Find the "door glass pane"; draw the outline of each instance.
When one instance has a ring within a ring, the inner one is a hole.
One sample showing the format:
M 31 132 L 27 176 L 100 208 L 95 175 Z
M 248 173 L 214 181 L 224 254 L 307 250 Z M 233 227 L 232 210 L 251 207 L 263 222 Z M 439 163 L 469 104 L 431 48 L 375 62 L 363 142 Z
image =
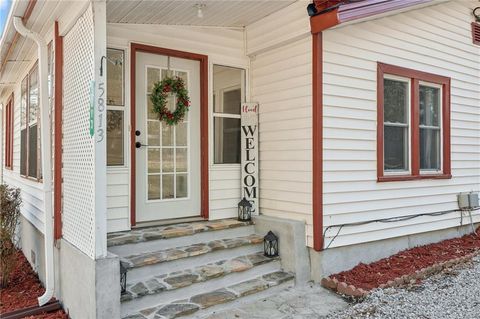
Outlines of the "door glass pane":
M 148 145 L 151 146 L 160 146 L 160 121 L 148 121 Z
M 160 199 L 160 184 L 161 176 L 159 175 L 149 175 L 148 178 L 148 199 L 151 200 Z
M 440 170 L 441 161 L 440 156 L 440 130 L 436 129 L 432 129 L 420 128 L 420 169 L 425 170 Z
M 397 80 L 384 79 L 384 122 L 395 123 L 402 123 L 406 124 L 408 120 L 408 82 L 397 81 Z
M 107 90 L 107 104 L 110 105 L 123 106 L 124 104 L 124 51 L 117 49 L 107 49 Z
M 174 140 L 173 135 L 175 127 L 162 122 L 162 146 L 173 146 Z
M 408 128 L 404 127 L 388 126 L 384 126 L 384 169 L 387 171 L 401 171 L 408 170 Z
M 163 173 L 170 172 L 174 172 L 174 162 L 173 153 L 174 149 L 172 148 L 163 148 L 162 151 L 162 171 Z
M 113 110 L 107 110 L 107 165 L 111 166 L 124 164 L 124 151 L 123 147 L 124 143 L 123 138 L 123 111 Z
M 176 172 L 187 172 L 188 168 L 188 164 L 187 149 L 185 148 L 177 148 L 176 151 Z
M 240 163 L 240 119 L 231 118 L 215 117 L 214 122 L 214 138 L 215 146 L 214 163 Z
M 160 69 L 147 67 L 147 92 L 149 93 L 152 91 L 154 84 L 158 82 L 160 79 Z
M 170 199 L 175 197 L 174 190 L 174 176 L 175 175 L 171 174 L 164 175 L 166 174 L 162 175 L 162 199 Z
M 148 150 L 148 172 L 151 173 L 160 173 L 160 150 L 155 148 Z
M 183 198 L 188 196 L 188 175 L 186 174 L 177 174 L 176 177 L 176 197 L 179 198 Z
M 184 123 L 180 123 L 175 127 L 176 137 L 176 145 L 179 146 L 187 146 L 188 127 L 188 123 L 182 122 Z
M 158 114 L 153 111 L 153 104 L 150 99 L 150 95 L 147 95 L 147 103 L 148 119 L 151 120 L 157 120 L 159 119 Z
M 431 87 L 420 85 L 419 91 L 420 95 L 420 125 L 433 126 L 439 126 L 440 108 L 440 89 L 438 88 Z

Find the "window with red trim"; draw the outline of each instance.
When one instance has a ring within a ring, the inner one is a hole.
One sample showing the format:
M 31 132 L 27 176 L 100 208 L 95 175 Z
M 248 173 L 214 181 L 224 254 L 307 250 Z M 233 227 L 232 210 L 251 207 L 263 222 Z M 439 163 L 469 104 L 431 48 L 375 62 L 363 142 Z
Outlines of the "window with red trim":
M 14 118 L 13 111 L 14 113 L 14 108 L 13 93 L 6 105 L 4 112 L 5 114 L 5 145 L 5 167 L 9 169 L 13 169 L 13 144 L 14 128 L 14 124 L 13 120 Z
M 435 178 L 451 178 L 450 155 L 450 78 L 446 77 L 387 64 L 378 63 L 377 82 L 377 169 L 378 181 L 394 181 Z

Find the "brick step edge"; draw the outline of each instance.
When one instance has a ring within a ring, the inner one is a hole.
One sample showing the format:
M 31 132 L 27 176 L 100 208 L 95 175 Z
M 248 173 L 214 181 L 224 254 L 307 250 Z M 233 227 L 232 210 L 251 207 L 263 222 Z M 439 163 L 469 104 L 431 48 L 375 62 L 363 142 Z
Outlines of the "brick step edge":
M 480 255 L 480 249 L 475 252 L 464 256 L 437 263 L 431 266 L 418 270 L 411 274 L 402 276 L 389 281 L 385 284 L 381 284 L 377 288 L 383 289 L 391 287 L 399 287 L 404 285 L 413 283 L 418 280 L 421 280 L 438 273 L 445 269 L 450 268 L 456 265 L 466 263 L 478 255 Z M 355 298 L 364 298 L 371 292 L 360 288 L 358 288 L 353 285 L 349 285 L 345 282 L 341 282 L 334 278 L 328 276 L 321 279 L 321 284 L 323 287 L 340 294 Z

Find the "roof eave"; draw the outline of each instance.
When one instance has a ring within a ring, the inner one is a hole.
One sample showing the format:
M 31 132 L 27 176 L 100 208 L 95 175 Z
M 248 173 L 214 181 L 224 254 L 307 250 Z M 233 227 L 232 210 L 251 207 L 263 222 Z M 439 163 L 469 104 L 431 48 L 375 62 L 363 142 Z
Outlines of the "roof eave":
M 411 9 L 428 5 L 432 5 L 441 2 L 449 1 L 447 0 L 368 0 L 342 5 L 340 7 L 326 13 L 314 16 L 310 18 L 312 33 L 317 33 L 341 24 L 364 21 L 378 17 L 387 14 L 395 14 L 406 9 Z

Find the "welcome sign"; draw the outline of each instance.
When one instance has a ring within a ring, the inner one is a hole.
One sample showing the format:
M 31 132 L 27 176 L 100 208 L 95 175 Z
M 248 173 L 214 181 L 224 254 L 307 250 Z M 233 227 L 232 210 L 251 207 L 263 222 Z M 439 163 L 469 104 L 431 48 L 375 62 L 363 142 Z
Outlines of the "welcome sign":
M 241 107 L 241 148 L 242 184 L 242 194 L 252 205 L 252 214 L 258 214 L 259 197 L 258 180 L 258 172 L 259 168 L 258 159 L 258 117 L 259 107 L 258 103 L 243 103 Z

